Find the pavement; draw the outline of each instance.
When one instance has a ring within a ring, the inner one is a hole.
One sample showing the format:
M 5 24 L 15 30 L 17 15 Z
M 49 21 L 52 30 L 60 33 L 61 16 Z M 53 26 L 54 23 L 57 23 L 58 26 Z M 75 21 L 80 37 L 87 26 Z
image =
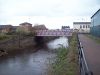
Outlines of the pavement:
M 94 40 L 88 37 L 84 34 L 80 34 L 78 35 L 83 47 L 85 56 L 86 58 L 87 63 L 89 68 L 93 73 L 93 75 L 100 75 L 100 44 L 98 43 Z

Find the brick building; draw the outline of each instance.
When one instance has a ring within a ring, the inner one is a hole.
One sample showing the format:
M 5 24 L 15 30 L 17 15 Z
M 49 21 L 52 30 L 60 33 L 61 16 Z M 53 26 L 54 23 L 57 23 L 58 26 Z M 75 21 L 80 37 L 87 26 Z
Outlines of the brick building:
M 31 32 L 32 30 L 32 24 L 27 22 L 23 22 L 25 23 L 18 24 L 20 25 L 19 28 L 24 31 L 27 32 Z
M 44 24 L 40 25 L 35 25 L 33 28 L 33 30 L 47 30 L 47 29 Z
M 5 33 L 12 32 L 13 26 L 11 25 L 0 25 L 0 31 L 1 33 Z

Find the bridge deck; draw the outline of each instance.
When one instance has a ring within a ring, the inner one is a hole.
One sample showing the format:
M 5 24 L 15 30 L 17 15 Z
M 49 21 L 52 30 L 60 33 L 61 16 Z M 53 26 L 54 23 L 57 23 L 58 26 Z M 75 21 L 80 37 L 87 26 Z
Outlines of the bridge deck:
M 92 70 L 93 74 L 94 75 L 100 75 L 100 44 L 97 43 L 93 40 L 85 36 L 86 35 L 79 34 L 79 38 L 83 46 L 84 51 L 88 65 L 89 65 L 90 70 Z
M 40 30 L 36 31 L 37 35 L 35 36 L 72 36 L 72 31 L 70 30 L 64 30 L 66 31 L 62 30 Z

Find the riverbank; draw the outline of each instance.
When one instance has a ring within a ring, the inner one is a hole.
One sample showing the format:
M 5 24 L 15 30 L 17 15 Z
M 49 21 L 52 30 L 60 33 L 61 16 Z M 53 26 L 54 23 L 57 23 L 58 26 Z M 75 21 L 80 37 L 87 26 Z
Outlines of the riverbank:
M 79 75 L 79 71 L 78 60 L 78 52 L 77 43 L 77 39 L 76 34 L 73 34 L 72 38 L 71 36 L 69 42 L 69 47 L 67 49 L 63 47 L 58 49 L 57 56 L 55 62 L 51 64 L 51 67 L 50 67 L 48 75 Z
M 12 56 L 3 57 L 0 58 L 0 75 L 47 75 L 47 71 L 49 66 L 49 60 L 53 61 L 53 60 L 56 56 L 56 52 L 54 51 L 55 52 L 51 52 L 53 51 L 46 48 L 40 47 L 40 48 L 38 47 L 37 46 L 36 49 L 34 47 L 34 49 L 37 51 L 35 52 L 32 51 L 33 49 L 27 49 L 25 52 L 25 49 L 22 53 L 18 52 L 17 56 L 16 54 Z M 59 38 L 58 38 L 47 43 L 46 45 L 51 47 L 54 48 L 54 45 L 57 46 L 57 44 L 59 49 L 59 44 L 65 45 L 66 43 L 67 42 L 68 44 L 68 41 L 64 41 L 69 39 L 65 38 L 67 37 L 61 37 Z M 53 45 L 48 45 L 49 43 Z M 37 48 L 39 48 L 38 50 Z
M 47 75 L 47 70 L 49 66 L 49 61 L 53 62 L 55 59 L 56 55 L 56 51 L 52 51 L 52 49 L 56 50 L 57 48 L 61 47 L 61 44 L 66 47 L 68 46 L 68 38 L 66 37 L 60 37 L 56 39 L 53 39 L 49 42 L 45 44 L 48 48 L 38 47 L 34 48 L 35 51 L 36 49 L 36 52 L 33 51 L 33 48 L 31 50 L 30 48 L 25 50 L 22 50 L 22 52 L 19 52 L 17 49 L 18 53 L 17 54 L 11 53 L 14 55 L 9 55 L 1 57 L 0 60 L 0 75 Z M 38 48 L 40 49 L 37 49 Z
M 5 56 L 14 55 L 25 52 L 26 50 L 26 52 L 30 52 L 30 51 L 34 52 L 41 47 L 44 48 L 42 47 L 46 48 L 46 45 L 45 44 L 50 41 L 55 39 L 59 37 L 42 37 L 28 36 L 19 36 L 21 37 L 17 36 L 12 36 L 14 35 L 10 36 L 10 39 L 2 40 L 1 40 L 0 44 L 0 48 L 1 52 L 0 50 L 0 56 Z M 37 39 L 39 41 L 36 41 L 36 37 Z M 41 42 L 42 40 L 42 44 Z
M 33 46 L 35 46 L 34 37 L 20 37 L 20 38 L 17 36 L 11 36 L 10 39 L 6 40 L 3 41 L 3 39 L 0 43 L 0 52 L 1 50 L 0 56 L 11 55 L 17 54 L 23 52 L 23 51 L 33 49 L 33 51 L 35 47 Z

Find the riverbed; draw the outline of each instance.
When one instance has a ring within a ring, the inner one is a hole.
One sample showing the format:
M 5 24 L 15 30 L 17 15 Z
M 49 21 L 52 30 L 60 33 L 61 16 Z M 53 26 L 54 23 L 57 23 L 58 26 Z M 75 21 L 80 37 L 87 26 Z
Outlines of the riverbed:
M 0 75 L 47 75 L 48 66 L 49 66 L 51 60 L 53 60 L 55 58 L 56 54 L 55 52 L 51 52 L 54 50 L 60 47 L 65 46 L 63 47 L 68 47 L 68 39 L 65 37 L 61 37 L 59 38 L 49 42 L 48 44 L 47 42 L 48 50 L 43 48 L 39 49 L 38 51 L 34 53 L 35 52 L 24 52 L 21 54 L 13 56 L 9 56 L 4 59 L 0 60 Z

